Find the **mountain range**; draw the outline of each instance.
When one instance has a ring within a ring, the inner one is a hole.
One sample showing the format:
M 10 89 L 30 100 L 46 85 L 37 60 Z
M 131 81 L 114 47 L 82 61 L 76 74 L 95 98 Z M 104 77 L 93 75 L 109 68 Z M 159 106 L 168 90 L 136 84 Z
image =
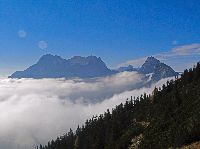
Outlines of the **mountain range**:
M 25 70 L 23 71 L 17 71 L 10 76 L 12 78 L 34 78 L 38 79 L 43 78 L 63 78 L 61 77 L 68 78 L 76 77 L 85 78 L 100 77 L 114 74 L 116 72 L 109 69 L 107 67 L 100 57 L 98 58 L 95 56 L 82 57 L 80 56 L 75 56 L 70 59 L 64 59 L 59 56 L 55 55 L 48 54 L 42 56 L 37 63 L 31 66 Z
M 136 71 L 139 73 L 144 74 L 148 76 L 151 76 L 151 79 L 157 81 L 163 78 L 170 77 L 178 75 L 178 73 L 174 71 L 171 67 L 165 64 L 160 62 L 160 61 L 153 57 L 148 57 L 144 63 L 140 68 L 135 68 L 131 65 L 130 65 L 126 67 L 121 67 L 116 70 L 112 70 L 107 67 L 100 57 L 93 56 L 83 57 L 79 56 L 75 56 L 70 59 L 64 59 L 59 56 L 55 55 L 47 54 L 41 57 L 37 63 L 31 66 L 25 70 L 23 71 L 17 71 L 12 74 L 9 78 L 33 78 L 37 79 L 46 78 L 76 78 L 74 77 L 83 78 L 93 78 L 98 77 L 109 76 L 120 72 L 127 71 Z

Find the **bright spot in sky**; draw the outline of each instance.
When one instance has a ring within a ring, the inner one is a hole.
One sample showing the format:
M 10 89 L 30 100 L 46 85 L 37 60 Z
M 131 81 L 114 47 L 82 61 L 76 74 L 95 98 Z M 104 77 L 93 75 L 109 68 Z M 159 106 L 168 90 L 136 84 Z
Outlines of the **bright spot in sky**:
M 18 36 L 21 38 L 25 38 L 27 35 L 26 31 L 22 30 L 19 30 L 18 32 Z
M 177 39 L 176 41 L 175 39 L 172 43 L 173 45 L 177 45 L 178 43 Z
M 38 47 L 41 49 L 46 49 L 48 45 L 46 41 L 39 41 L 38 43 Z

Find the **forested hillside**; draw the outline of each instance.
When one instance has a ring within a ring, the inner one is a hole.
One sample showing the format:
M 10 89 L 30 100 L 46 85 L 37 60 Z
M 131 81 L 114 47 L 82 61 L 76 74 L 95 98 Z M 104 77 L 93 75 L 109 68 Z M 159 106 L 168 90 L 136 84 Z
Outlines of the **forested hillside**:
M 129 148 L 150 149 L 159 149 L 176 148 L 191 144 L 200 140 L 200 64 L 198 63 L 196 67 L 189 70 L 185 70 L 181 77 L 174 80 L 176 81 L 169 81 L 160 88 L 155 88 L 154 92 L 150 95 L 145 94 L 140 97 L 127 99 L 126 103 L 118 105 L 111 111 L 107 110 L 103 115 L 95 116 L 89 120 L 87 120 L 83 126 L 77 128 L 76 132 L 69 131 L 67 134 L 58 138 L 54 141 L 49 142 L 45 147 L 41 145 L 35 148 L 44 149 L 125 149 Z

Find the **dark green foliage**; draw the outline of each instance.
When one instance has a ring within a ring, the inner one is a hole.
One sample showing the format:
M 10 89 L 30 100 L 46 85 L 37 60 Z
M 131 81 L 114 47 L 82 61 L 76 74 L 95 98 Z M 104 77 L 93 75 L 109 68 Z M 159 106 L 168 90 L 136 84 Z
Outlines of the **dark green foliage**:
M 181 78 L 174 81 L 167 82 L 167 86 L 160 91 L 156 91 L 153 97 L 153 102 L 151 106 L 150 113 L 150 125 L 143 133 L 144 137 L 142 143 L 140 144 L 140 148 L 150 148 L 154 149 L 158 148 L 159 149 L 173 147 L 179 147 L 185 144 L 188 144 L 198 140 L 200 140 L 200 65 L 198 62 L 196 68 L 185 71 Z
M 142 149 L 163 149 L 171 147 L 175 147 L 174 148 L 200 140 L 200 64 L 198 63 L 196 67 L 189 70 L 185 70 L 181 77 L 178 80 L 177 76 L 175 81 L 169 81 L 160 89 L 155 88 L 152 96 L 145 94 L 133 100 L 132 97 L 123 104 L 118 105 L 110 112 L 108 109 L 103 115 L 95 116 L 91 119 L 86 121 L 85 125 L 80 128 L 79 126 L 74 134 L 71 129 L 69 133 L 53 141 L 49 142 L 47 146 L 39 147 L 41 149 L 127 149 L 130 144 L 132 139 L 138 135 L 143 134 L 142 140 L 139 146 Z M 149 125 L 144 126 L 145 122 Z

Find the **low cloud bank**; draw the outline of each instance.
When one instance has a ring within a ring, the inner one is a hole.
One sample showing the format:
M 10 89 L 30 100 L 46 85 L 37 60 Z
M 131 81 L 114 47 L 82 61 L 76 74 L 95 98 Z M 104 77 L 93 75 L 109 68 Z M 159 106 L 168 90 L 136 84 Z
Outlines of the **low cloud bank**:
M 34 148 L 35 145 L 40 144 L 46 144 L 48 140 L 54 139 L 58 136 L 67 132 L 70 128 L 75 129 L 79 124 L 82 125 L 85 121 L 87 119 L 94 115 L 102 113 L 109 108 L 113 108 L 131 96 L 138 96 L 144 93 L 151 93 L 155 86 L 159 86 L 166 82 L 166 79 L 162 80 L 148 88 L 141 88 L 144 84 L 148 83 L 146 77 L 133 72 L 124 72 L 113 76 L 89 80 L 73 79 L 75 80 L 53 79 L 42 79 L 38 80 L 32 79 L 0 79 L 0 148 L 9 149 L 13 149 Z

